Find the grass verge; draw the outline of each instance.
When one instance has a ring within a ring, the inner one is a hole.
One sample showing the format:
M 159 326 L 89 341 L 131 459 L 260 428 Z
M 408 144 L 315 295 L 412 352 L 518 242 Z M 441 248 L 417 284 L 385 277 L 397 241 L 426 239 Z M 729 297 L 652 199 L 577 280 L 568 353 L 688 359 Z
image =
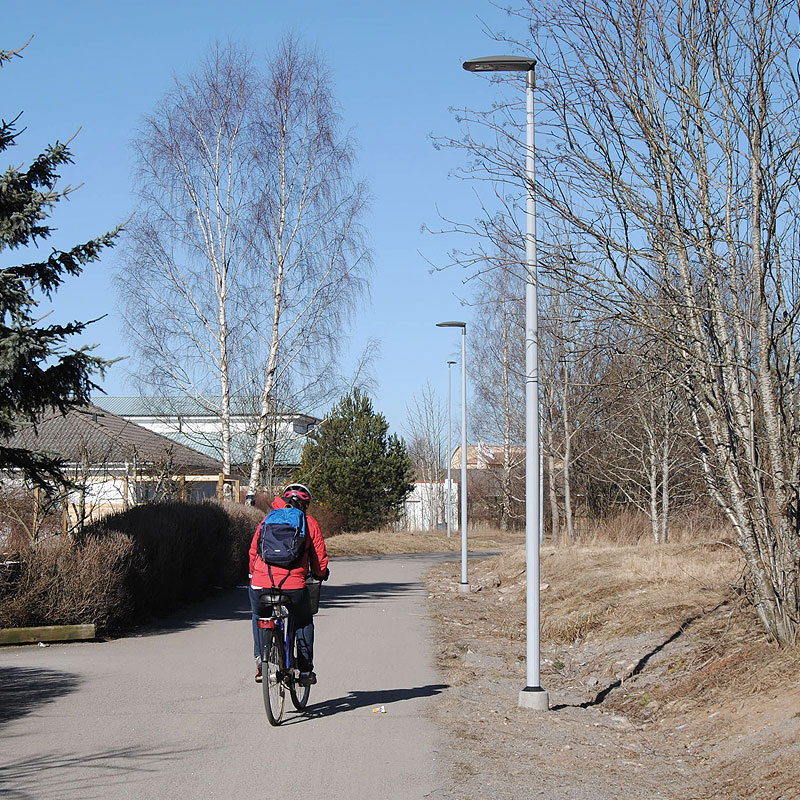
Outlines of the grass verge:
M 470 565 L 471 594 L 457 593 L 458 565 L 449 563 L 434 566 L 427 583 L 440 665 L 454 693 L 441 721 L 455 732 L 464 762 L 480 758 L 482 782 L 497 780 L 496 797 L 524 794 L 524 781 L 557 781 L 580 765 L 581 780 L 604 797 L 760 798 L 764 800 L 793 797 L 800 736 L 800 664 L 797 650 L 781 649 L 767 639 L 741 590 L 742 563 L 736 550 L 717 542 L 656 546 L 649 544 L 541 549 L 541 682 L 548 692 L 553 711 L 533 725 L 531 715 L 516 708 L 516 695 L 526 682 L 525 555 L 521 547 Z M 473 744 L 465 732 L 475 730 L 477 719 L 485 742 L 512 741 L 518 763 L 513 776 L 500 748 Z M 462 797 L 480 796 L 480 787 L 465 778 Z
M 326 538 L 326 549 L 332 557 L 341 556 L 415 553 L 461 552 L 461 532 L 454 531 L 449 539 L 444 531 L 370 531 L 366 532 L 336 534 Z M 516 531 L 500 531 L 489 528 L 478 528 L 469 530 L 468 545 L 468 553 L 504 550 L 524 542 L 524 532 Z

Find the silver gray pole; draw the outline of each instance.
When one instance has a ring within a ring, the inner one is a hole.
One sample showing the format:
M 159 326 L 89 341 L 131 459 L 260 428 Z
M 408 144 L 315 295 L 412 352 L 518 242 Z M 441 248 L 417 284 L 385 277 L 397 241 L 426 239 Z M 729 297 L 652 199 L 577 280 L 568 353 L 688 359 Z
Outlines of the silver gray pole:
M 466 403 L 466 323 L 462 321 L 445 321 L 436 323 L 437 327 L 456 328 L 462 328 L 462 435 L 461 458 L 461 521 L 462 543 L 462 573 L 459 591 L 468 592 L 470 587 L 467 581 L 467 515 L 466 454 L 466 432 L 467 428 Z M 450 372 L 448 368 L 448 440 L 450 437 Z M 448 481 L 450 481 L 450 463 L 448 459 Z M 448 361 L 448 367 L 454 362 Z M 448 509 L 450 504 L 448 496 Z
M 526 230 L 526 311 L 525 315 L 526 407 L 526 563 L 527 686 L 519 693 L 519 706 L 537 710 L 549 710 L 549 699 L 547 693 L 540 685 L 540 523 L 538 371 L 538 337 L 535 164 L 534 104 L 536 58 L 502 55 L 469 60 L 463 63 L 463 68 L 472 72 L 526 72 L 527 143 L 526 154 L 527 225 Z
M 534 91 L 535 85 L 535 70 L 527 71 L 527 121 L 526 182 L 527 186 L 526 285 L 526 330 L 525 339 L 526 361 L 526 573 L 526 618 L 527 632 L 526 655 L 527 663 L 526 686 L 519 694 L 519 705 L 539 710 L 549 709 L 549 697 L 540 684 L 540 566 L 539 509 L 538 328 L 535 171 Z
M 446 515 L 447 537 L 451 538 L 452 493 L 451 463 L 452 457 L 451 428 L 451 365 L 456 362 L 448 361 L 448 401 L 447 405 L 448 423 L 447 446 L 447 479 L 446 504 Z
M 462 545 L 461 564 L 461 582 L 458 590 L 468 592 L 469 586 L 467 575 L 467 408 L 466 385 L 466 324 L 462 328 L 462 371 L 461 403 L 462 409 L 461 464 L 461 541 Z

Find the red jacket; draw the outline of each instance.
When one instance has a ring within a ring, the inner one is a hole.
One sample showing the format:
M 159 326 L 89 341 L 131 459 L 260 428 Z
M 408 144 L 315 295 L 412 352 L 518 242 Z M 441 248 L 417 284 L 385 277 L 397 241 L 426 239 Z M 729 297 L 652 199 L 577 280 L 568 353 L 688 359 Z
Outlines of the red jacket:
M 328 559 L 323 536 L 319 525 L 313 517 L 306 515 L 307 531 L 307 547 L 298 564 L 290 570 L 275 566 L 268 567 L 257 554 L 259 524 L 250 546 L 249 557 L 251 584 L 252 588 L 269 588 L 279 585 L 283 581 L 281 588 L 285 590 L 303 589 L 309 572 L 319 579 L 323 576 L 328 566 Z M 272 508 L 285 508 L 286 504 L 283 499 L 275 497 Z

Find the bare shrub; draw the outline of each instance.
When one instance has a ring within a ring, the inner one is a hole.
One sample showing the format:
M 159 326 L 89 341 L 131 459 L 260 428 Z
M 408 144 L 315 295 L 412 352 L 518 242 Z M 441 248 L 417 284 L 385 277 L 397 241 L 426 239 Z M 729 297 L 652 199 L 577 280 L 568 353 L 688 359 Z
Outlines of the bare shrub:
M 0 627 L 25 627 L 29 626 L 92 623 L 102 632 L 110 632 L 123 626 L 131 612 L 131 600 L 125 587 L 125 578 L 133 550 L 132 539 L 120 533 L 100 540 L 90 539 L 83 543 L 76 543 L 65 537 L 48 540 L 22 554 L 21 572 L 12 592 L 5 595 L 0 602 Z
M 62 529 L 63 496 L 58 494 L 48 496 L 43 491 L 40 495 L 38 508 L 36 507 L 34 491 L 27 487 L 3 487 L 0 491 L 0 553 L 15 554 L 27 549 L 31 543 L 39 539 L 60 534 Z
M 273 496 L 271 493 L 263 492 L 259 492 L 255 495 L 254 502 L 254 507 L 262 513 L 262 516 L 269 512 L 272 506 Z M 247 495 L 247 489 L 241 489 L 241 498 L 243 503 Z
M 222 585 L 230 585 L 242 581 L 246 578 L 249 566 L 249 548 L 257 527 L 264 515 L 260 509 L 234 503 L 224 500 L 220 505 L 228 516 L 229 528 L 229 547 L 228 568 L 222 572 Z
M 229 518 L 220 505 L 214 502 L 194 503 L 179 501 L 167 501 L 139 506 L 105 518 L 89 530 L 89 536 L 101 538 L 118 533 L 128 534 L 134 544 L 134 556 L 127 580 L 137 614 L 146 616 L 164 613 L 181 602 L 202 597 L 211 588 L 222 583 L 230 575 Z
M 94 623 L 102 633 L 120 633 L 137 621 L 169 611 L 182 602 L 199 599 L 215 586 L 229 586 L 246 579 L 249 545 L 261 512 L 231 503 L 170 501 L 139 506 L 110 516 L 86 528 L 79 541 L 61 535 L 22 549 L 17 569 L 0 571 L 0 628 L 54 624 Z

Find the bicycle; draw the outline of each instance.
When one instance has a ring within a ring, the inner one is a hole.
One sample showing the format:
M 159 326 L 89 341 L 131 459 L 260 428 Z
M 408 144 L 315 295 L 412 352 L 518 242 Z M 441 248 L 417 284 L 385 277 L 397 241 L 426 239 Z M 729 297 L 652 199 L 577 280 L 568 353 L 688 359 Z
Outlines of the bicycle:
M 277 589 L 271 589 L 263 601 L 268 604 L 269 612 L 267 616 L 257 618 L 257 624 L 261 637 L 262 669 L 262 683 L 264 703 L 270 725 L 277 726 L 281 724 L 284 712 L 286 690 L 288 689 L 294 707 L 299 711 L 306 707 L 310 692 L 310 685 L 300 685 L 300 671 L 297 667 L 297 647 L 294 624 L 287 595 Z

